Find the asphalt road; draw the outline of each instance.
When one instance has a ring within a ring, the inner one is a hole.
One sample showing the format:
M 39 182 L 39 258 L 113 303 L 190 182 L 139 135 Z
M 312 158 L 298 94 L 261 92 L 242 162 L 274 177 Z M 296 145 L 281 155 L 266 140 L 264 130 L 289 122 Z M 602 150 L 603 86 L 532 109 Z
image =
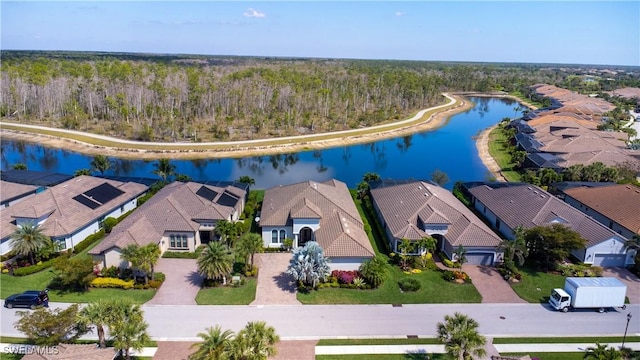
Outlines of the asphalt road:
M 154 340 L 197 340 L 197 333 L 202 332 L 208 327 L 218 324 L 224 329 L 239 330 L 249 321 L 262 320 L 275 327 L 282 340 L 359 337 L 405 337 L 410 334 L 426 337 L 435 335 L 437 323 L 443 320 L 444 316 L 457 311 L 468 315 L 479 322 L 481 333 L 487 336 L 575 336 L 620 335 L 624 333 L 628 313 L 632 314 L 627 335 L 640 335 L 640 305 L 629 305 L 626 310 L 616 309 L 601 314 L 591 310 L 583 310 L 566 313 L 557 312 L 545 305 L 533 304 L 430 304 L 426 305 L 404 305 L 398 308 L 387 305 L 304 305 L 282 306 L 193 306 L 143 305 L 146 320 L 149 324 L 149 332 Z M 14 309 L 1 308 L 1 335 L 6 336 L 25 336 L 13 328 L 13 323 L 18 319 Z M 51 307 L 66 307 L 71 304 L 51 303 Z

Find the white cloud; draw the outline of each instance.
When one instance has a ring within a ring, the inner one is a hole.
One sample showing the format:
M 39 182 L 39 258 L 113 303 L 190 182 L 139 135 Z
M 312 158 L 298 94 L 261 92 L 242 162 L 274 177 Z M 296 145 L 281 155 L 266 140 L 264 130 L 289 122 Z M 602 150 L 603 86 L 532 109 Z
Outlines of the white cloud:
M 400 17 L 405 15 L 405 12 L 401 11 L 396 11 L 395 14 L 395 16 Z
M 248 8 L 243 14 L 243 16 L 248 17 L 254 17 L 261 18 L 266 17 L 266 14 L 257 10 L 252 8 Z

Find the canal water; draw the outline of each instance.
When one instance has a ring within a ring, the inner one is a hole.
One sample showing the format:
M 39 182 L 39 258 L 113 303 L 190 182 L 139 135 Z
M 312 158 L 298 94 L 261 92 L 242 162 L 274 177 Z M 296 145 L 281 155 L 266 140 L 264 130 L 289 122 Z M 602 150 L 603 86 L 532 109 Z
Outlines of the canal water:
M 450 180 L 444 187 L 451 189 L 455 181 L 486 180 L 490 174 L 479 158 L 475 143 L 477 135 L 483 130 L 499 122 L 506 117 L 513 117 L 515 104 L 511 99 L 472 97 L 475 106 L 468 111 L 454 115 L 447 124 L 437 129 L 402 137 L 365 144 L 287 154 L 240 158 L 185 160 L 171 160 L 179 174 L 185 174 L 196 180 L 235 180 L 244 175 L 254 178 L 256 182 L 255 188 L 261 189 L 308 180 L 323 181 L 334 178 L 342 181 L 354 189 L 366 172 L 375 172 L 384 178 L 407 179 L 430 179 L 433 172 L 437 169 L 447 174 Z M 63 149 L 48 148 L 38 144 L 2 139 L 0 166 L 4 171 L 16 163 L 25 163 L 29 170 L 49 171 L 72 174 L 78 169 L 89 168 L 92 157 Z M 156 178 L 152 173 L 155 161 L 119 159 L 113 157 L 114 167 L 104 175 L 109 175 Z

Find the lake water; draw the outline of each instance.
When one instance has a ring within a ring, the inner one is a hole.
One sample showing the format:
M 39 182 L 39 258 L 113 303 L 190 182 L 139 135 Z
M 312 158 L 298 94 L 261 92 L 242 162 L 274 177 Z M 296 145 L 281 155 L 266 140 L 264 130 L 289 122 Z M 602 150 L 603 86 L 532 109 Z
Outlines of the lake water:
M 408 179 L 430 179 L 434 170 L 438 169 L 446 173 L 450 180 L 445 186 L 450 189 L 456 181 L 486 180 L 489 172 L 479 158 L 474 139 L 482 130 L 495 124 L 505 117 L 513 117 L 515 102 L 506 99 L 473 97 L 474 107 L 468 111 L 454 115 L 446 125 L 437 129 L 408 136 L 365 144 L 282 155 L 265 156 L 230 159 L 172 160 L 177 172 L 198 180 L 234 180 L 245 174 L 255 179 L 257 188 L 261 189 L 308 180 L 323 181 L 334 178 L 342 181 L 354 189 L 366 172 L 374 172 L 385 178 Z M 26 163 L 29 170 L 49 171 L 72 174 L 79 169 L 88 168 L 92 157 L 62 149 L 47 148 L 39 144 L 2 140 L 0 166 L 4 171 L 16 163 Z M 116 167 L 105 174 L 112 175 L 154 178 L 153 172 L 155 161 L 113 159 Z

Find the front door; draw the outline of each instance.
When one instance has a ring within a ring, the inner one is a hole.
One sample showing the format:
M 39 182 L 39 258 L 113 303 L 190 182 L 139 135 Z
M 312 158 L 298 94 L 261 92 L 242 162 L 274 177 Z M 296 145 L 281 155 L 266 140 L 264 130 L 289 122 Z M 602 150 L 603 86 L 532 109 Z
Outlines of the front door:
M 200 238 L 201 244 L 206 244 L 213 240 L 213 231 L 208 231 L 200 230 Z
M 300 230 L 299 237 L 298 246 L 304 246 L 306 242 L 307 242 L 312 240 L 313 232 L 309 227 L 305 227 Z

